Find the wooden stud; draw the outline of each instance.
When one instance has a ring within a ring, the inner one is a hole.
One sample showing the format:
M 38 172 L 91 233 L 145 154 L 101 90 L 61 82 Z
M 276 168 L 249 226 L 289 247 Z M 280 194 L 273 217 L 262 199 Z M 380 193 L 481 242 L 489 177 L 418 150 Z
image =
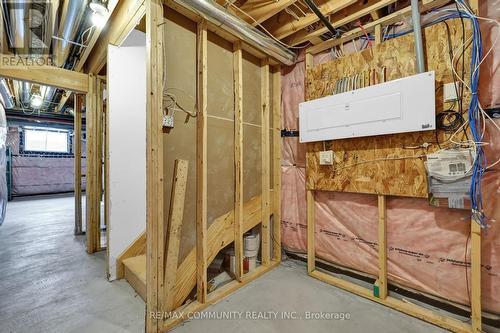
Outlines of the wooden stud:
M 378 250 L 379 272 L 378 281 L 379 294 L 379 298 L 384 299 L 388 296 L 387 271 L 387 235 L 386 228 L 387 230 L 386 211 L 386 197 L 383 195 L 378 195 Z
M 100 196 L 99 179 L 101 175 L 99 171 L 99 163 L 100 159 L 99 152 L 99 124 L 98 93 L 98 88 L 97 79 L 94 75 L 90 75 L 88 91 L 86 101 L 86 110 L 87 158 L 86 187 L 86 227 L 87 249 L 87 253 L 93 253 L 99 250 L 100 234 Z
M 374 30 L 375 40 L 375 44 L 379 44 L 381 43 L 383 38 L 382 33 L 382 26 L 379 24 L 375 26 Z
M 74 156 L 74 187 L 75 209 L 75 224 L 74 235 L 82 235 L 82 212 L 81 191 L 82 193 L 81 178 L 82 175 L 81 170 L 81 150 L 82 128 L 82 109 L 83 103 L 81 95 L 75 95 L 74 104 L 74 134 L 73 138 Z
M 96 77 L 96 126 L 95 130 L 96 140 L 95 144 L 96 146 L 95 150 L 97 155 L 95 160 L 96 166 L 96 173 L 95 203 L 98 207 L 98 218 L 95 231 L 96 241 L 96 250 L 102 250 L 101 241 L 101 204 L 103 192 L 103 130 L 104 108 L 103 96 L 104 86 L 104 82 L 101 77 Z
M 205 303 L 207 294 L 207 195 L 207 25 L 205 20 L 198 23 L 197 36 L 197 55 L 198 73 L 197 102 L 198 110 L 196 119 L 197 123 L 196 161 L 197 165 L 196 220 L 196 250 L 197 258 L 196 262 L 197 272 L 197 298 L 200 303 Z
M 482 332 L 482 321 L 481 314 L 482 316 L 481 297 L 481 227 L 476 221 L 471 221 L 471 290 L 470 288 L 471 296 L 471 310 L 472 332 L 476 333 Z
M 275 69 L 275 71 L 272 75 L 273 85 L 273 141 L 274 174 L 273 177 L 274 183 L 273 190 L 273 199 L 274 203 L 272 236 L 273 240 L 273 252 L 272 259 L 280 261 L 281 259 L 281 68 L 278 64 Z
M 310 70 L 312 69 L 314 65 L 313 54 L 306 51 L 305 59 L 305 63 L 306 71 Z
M 147 185 L 146 200 L 147 204 L 146 225 L 146 333 L 159 332 L 161 327 L 155 314 L 163 309 L 164 257 L 165 246 L 164 242 L 165 230 L 163 205 L 164 207 L 163 160 L 163 129 L 162 125 L 163 115 L 163 27 L 162 22 L 164 21 L 163 4 L 161 0 L 145 0 L 146 26 L 146 65 L 147 99 L 146 118 L 147 148 L 146 175 Z
M 175 296 L 175 285 L 177 274 L 179 254 L 181 233 L 183 218 L 188 171 L 188 166 L 189 162 L 186 160 L 175 160 L 174 172 L 168 221 L 167 248 L 165 270 L 164 296 L 165 300 L 165 306 L 164 311 L 170 311 L 174 310 Z
M 315 203 L 314 196 L 314 192 L 310 190 L 307 190 L 306 197 L 307 203 L 307 263 L 308 273 L 311 274 L 315 269 L 315 211 L 314 207 Z
M 266 58 L 262 63 L 261 68 L 261 154 L 261 161 L 262 165 L 261 169 L 262 201 L 262 211 L 261 238 L 262 246 L 261 253 L 263 265 L 268 265 L 270 258 L 270 191 L 270 143 L 269 106 L 270 102 L 269 79 L 269 62 Z
M 234 234 L 235 264 L 235 271 L 236 279 L 241 281 L 243 274 L 243 213 L 243 112 L 243 88 L 242 65 L 242 56 L 241 41 L 234 44 L 233 59 L 233 67 L 235 103 L 235 122 L 234 127 L 235 131 L 234 140 L 235 185 L 235 202 L 234 209 L 235 213 Z

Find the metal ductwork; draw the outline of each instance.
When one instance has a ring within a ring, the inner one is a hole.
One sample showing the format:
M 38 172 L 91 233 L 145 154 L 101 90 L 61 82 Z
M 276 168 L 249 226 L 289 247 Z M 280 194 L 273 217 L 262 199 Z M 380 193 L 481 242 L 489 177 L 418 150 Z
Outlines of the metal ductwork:
M 30 83 L 26 81 L 22 81 L 18 84 L 20 84 L 19 95 L 19 99 L 22 104 L 27 105 L 29 104 L 30 100 L 31 83 Z
M 24 22 L 26 17 L 28 17 L 28 1 L 17 1 L 13 2 L 5 0 L 2 0 L 3 4 L 7 10 L 6 17 L 7 15 L 9 19 L 9 23 L 7 28 L 9 43 L 12 48 L 24 50 L 27 54 L 28 48 L 27 41 L 25 37 L 27 30 L 27 26 Z
M 213 24 L 225 30 L 264 53 L 287 65 L 293 65 L 296 59 L 296 54 L 253 26 L 226 11 L 225 8 L 210 0 L 172 0 L 177 4 L 189 10 L 194 12 Z
M 88 2 L 87 0 L 66 0 L 63 5 L 60 25 L 59 28 L 59 32 L 56 36 L 61 39 L 55 39 L 54 42 L 53 52 L 55 65 L 59 67 L 63 67 L 69 55 L 72 44 L 69 42 L 74 42 L 74 40 L 77 36 L 78 31 L 83 19 L 85 11 L 86 11 Z
M 14 107 L 15 106 L 13 97 L 10 93 L 10 90 L 8 86 L 7 82 L 4 78 L 0 78 L 0 97 L 3 102 L 5 109 L 10 109 Z

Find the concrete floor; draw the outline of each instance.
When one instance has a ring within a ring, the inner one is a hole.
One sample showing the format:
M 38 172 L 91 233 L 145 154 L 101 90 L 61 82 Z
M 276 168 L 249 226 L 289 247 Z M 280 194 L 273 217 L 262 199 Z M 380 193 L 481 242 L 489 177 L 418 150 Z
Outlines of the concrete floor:
M 0 332 L 130 332 L 139 333 L 144 331 L 144 303 L 126 282 L 120 281 L 109 283 L 105 277 L 105 254 L 86 255 L 83 237 L 73 237 L 73 197 L 58 198 L 11 202 L 8 206 L 6 222 L 0 228 Z M 343 332 L 390 332 L 431 333 L 444 331 L 436 327 L 308 277 L 304 263 L 287 260 L 279 267 L 241 289 L 231 296 L 206 310 L 212 313 L 235 311 L 242 312 L 243 319 L 219 320 L 191 320 L 177 327 L 174 333 L 191 332 L 216 333 L 227 332 Z M 321 313 L 343 312 L 349 314 L 350 320 L 308 320 L 304 319 L 288 320 L 245 319 L 247 311 L 261 311 L 255 315 L 264 315 L 266 311 L 276 312 L 279 317 L 286 313 L 304 317 L 307 311 Z
M 105 275 L 105 251 L 89 256 L 85 251 L 85 238 L 81 236 L 73 237 L 74 221 L 73 213 L 74 201 L 73 197 L 59 197 L 33 200 L 12 201 L 8 204 L 6 219 L 0 230 L 0 332 L 65 332 L 93 332 L 142 332 L 144 328 L 144 302 L 125 281 L 107 282 Z

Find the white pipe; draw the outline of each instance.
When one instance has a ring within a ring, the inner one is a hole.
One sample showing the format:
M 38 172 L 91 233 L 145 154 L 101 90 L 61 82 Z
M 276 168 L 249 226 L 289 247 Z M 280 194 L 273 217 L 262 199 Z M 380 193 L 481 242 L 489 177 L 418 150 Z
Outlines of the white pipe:
M 415 43 L 416 59 L 417 73 L 421 73 L 425 72 L 425 68 L 423 48 L 422 35 L 419 6 L 418 0 L 411 0 L 412 19 L 414 36 Z

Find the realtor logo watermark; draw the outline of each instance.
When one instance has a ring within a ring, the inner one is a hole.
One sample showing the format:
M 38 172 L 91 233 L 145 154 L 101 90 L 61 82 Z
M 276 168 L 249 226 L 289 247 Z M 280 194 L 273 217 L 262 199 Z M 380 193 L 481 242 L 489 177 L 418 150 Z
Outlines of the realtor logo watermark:
M 54 33 L 58 29 L 56 20 L 54 20 L 53 3 L 49 0 L 31 0 L 33 1 L 5 0 L 1 9 L 0 40 L 0 47 L 1 59 L 0 66 L 4 67 L 27 66 L 40 66 L 53 65 L 53 56 L 49 53 Z
M 350 320 L 352 315 L 348 312 L 312 312 L 308 311 L 304 312 L 288 311 L 204 311 L 200 312 L 196 311 L 191 312 L 181 311 L 173 311 L 169 312 L 150 312 L 149 317 L 158 320 L 180 319 L 187 320 Z

